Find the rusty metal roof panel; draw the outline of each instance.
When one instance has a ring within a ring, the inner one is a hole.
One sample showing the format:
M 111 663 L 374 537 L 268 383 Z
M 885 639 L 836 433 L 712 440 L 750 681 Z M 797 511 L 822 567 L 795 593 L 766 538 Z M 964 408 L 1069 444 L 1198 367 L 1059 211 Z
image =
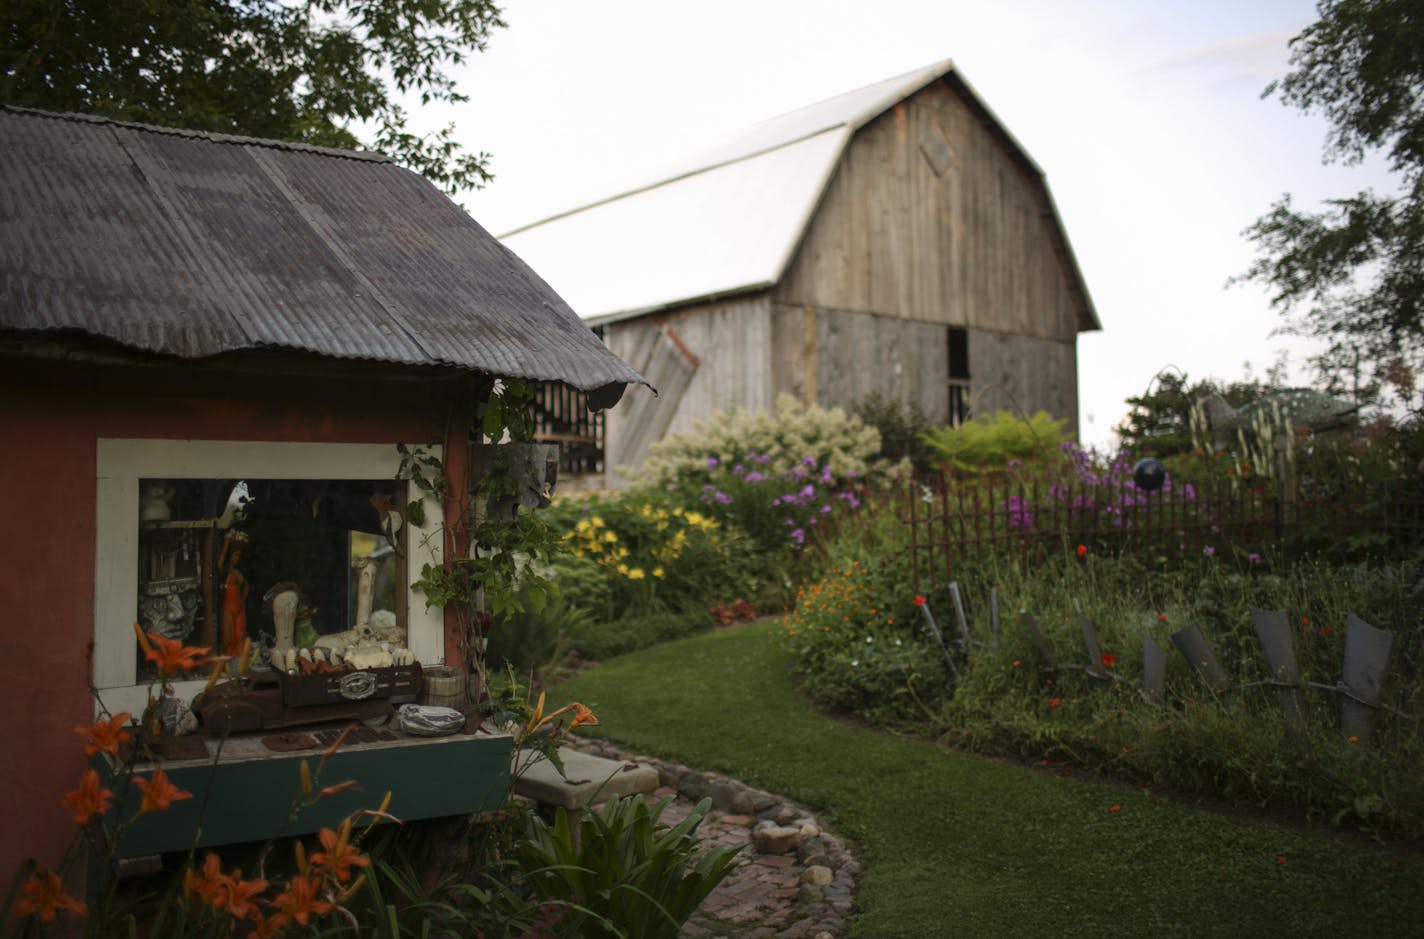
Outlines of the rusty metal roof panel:
M 27 333 L 66 331 L 102 337 L 138 349 L 192 359 L 257 347 L 291 349 L 344 359 L 463 367 L 499 376 L 559 380 L 584 389 L 643 380 L 605 347 L 548 285 L 431 183 L 380 156 L 0 107 L 0 330 Z

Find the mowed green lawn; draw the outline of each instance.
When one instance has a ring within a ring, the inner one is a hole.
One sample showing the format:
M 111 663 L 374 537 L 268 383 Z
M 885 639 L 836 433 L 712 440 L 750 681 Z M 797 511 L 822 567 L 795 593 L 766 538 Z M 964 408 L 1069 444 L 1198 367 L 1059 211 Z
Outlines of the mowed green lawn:
M 801 698 L 790 679 L 787 655 L 764 621 L 656 647 L 610 661 L 559 686 L 549 697 L 584 702 L 597 710 L 604 735 L 646 753 L 725 773 L 805 804 L 852 844 L 865 867 L 852 934 L 865 937 L 998 936 L 1424 936 L 1424 854 L 1383 848 L 1151 799 L 1139 789 L 1058 777 L 833 721 Z

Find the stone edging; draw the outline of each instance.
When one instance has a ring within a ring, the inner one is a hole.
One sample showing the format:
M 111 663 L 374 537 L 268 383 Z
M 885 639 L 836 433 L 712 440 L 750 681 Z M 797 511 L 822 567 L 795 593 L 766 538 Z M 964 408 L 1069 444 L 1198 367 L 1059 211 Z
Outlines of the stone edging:
M 642 755 L 634 755 L 608 742 L 569 736 L 563 745 L 610 759 L 643 763 L 656 768 L 662 786 L 657 794 L 678 796 L 666 817 L 676 821 L 704 797 L 712 799 L 712 809 L 701 827 L 705 842 L 751 845 L 738 869 L 711 894 L 681 934 L 687 937 L 725 935 L 728 924 L 740 927 L 738 934 L 758 939 L 827 939 L 844 935 L 862 870 L 843 840 L 824 830 L 811 812 L 779 796 L 749 787 L 737 780 Z

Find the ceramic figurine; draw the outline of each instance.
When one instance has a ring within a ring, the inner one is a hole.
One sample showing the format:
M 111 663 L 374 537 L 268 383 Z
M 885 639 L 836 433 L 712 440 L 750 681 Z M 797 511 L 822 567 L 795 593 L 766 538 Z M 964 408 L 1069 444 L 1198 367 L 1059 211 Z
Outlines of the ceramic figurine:
M 144 482 L 140 500 L 140 521 L 146 522 L 167 521 L 171 519 L 170 501 L 175 496 L 175 488 L 172 483 L 156 481 Z
M 275 648 L 283 650 L 295 646 L 295 624 L 300 602 L 300 593 L 296 584 L 291 582 L 280 582 L 268 590 L 263 599 L 270 606 L 275 628 Z
M 247 579 L 239 567 L 243 547 L 247 539 L 239 532 L 230 532 L 224 541 L 219 560 L 219 567 L 227 566 L 224 579 L 220 646 L 226 656 L 238 654 L 247 635 L 246 605 L 249 591 Z

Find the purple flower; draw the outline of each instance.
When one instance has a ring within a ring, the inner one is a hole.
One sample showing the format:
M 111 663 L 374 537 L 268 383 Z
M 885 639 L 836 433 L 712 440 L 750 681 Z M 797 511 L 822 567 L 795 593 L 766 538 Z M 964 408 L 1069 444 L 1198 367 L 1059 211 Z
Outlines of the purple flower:
M 713 497 L 717 502 L 724 505 L 731 504 L 733 500 L 729 494 L 718 490 Z
M 792 540 L 796 542 L 799 547 L 804 545 L 806 535 L 804 530 L 800 528 L 795 528 L 790 535 Z
M 828 464 L 822 468 L 820 476 L 822 482 L 828 485 L 833 482 L 833 475 L 832 470 L 829 464 Z
M 814 485 L 808 484 L 799 493 L 800 498 L 808 501 L 815 498 L 815 489 Z
M 709 456 L 707 459 L 706 464 L 709 469 L 717 467 L 719 465 L 719 461 L 717 457 L 713 456 Z
M 806 456 L 800 461 L 802 465 L 809 467 L 814 467 L 818 464 L 816 458 L 812 456 Z
M 748 483 L 757 483 L 762 481 L 766 478 L 759 472 L 753 471 L 746 474 L 744 481 Z
M 733 475 L 742 476 L 745 472 L 744 467 L 740 464 L 735 464 L 732 470 Z
M 852 492 L 841 492 L 835 497 L 845 500 L 853 510 L 857 508 L 861 505 L 859 500 Z
M 1258 564 L 1262 561 L 1261 555 L 1255 552 L 1251 552 L 1248 557 L 1249 562 L 1253 564 Z
M 1209 545 L 1204 547 L 1203 554 L 1208 557 L 1215 555 L 1215 548 Z
M 832 510 L 832 506 L 829 504 L 825 504 L 819 509 L 820 514 L 829 514 Z

